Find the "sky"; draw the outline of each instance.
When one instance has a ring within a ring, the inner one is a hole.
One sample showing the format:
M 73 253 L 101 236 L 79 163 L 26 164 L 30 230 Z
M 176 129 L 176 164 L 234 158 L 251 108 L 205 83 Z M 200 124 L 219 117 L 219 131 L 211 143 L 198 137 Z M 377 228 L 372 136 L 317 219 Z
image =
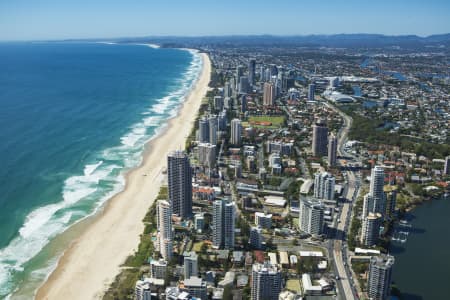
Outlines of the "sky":
M 0 0 L 0 40 L 31 40 L 85 38 L 102 38 L 175 35 L 181 36 L 230 35 L 265 34 L 290 35 L 357 33 L 377 33 L 391 35 L 414 34 L 424 36 L 450 32 L 450 0 L 444 0 L 273 0 L 269 1 L 263 0 L 125 0 Z

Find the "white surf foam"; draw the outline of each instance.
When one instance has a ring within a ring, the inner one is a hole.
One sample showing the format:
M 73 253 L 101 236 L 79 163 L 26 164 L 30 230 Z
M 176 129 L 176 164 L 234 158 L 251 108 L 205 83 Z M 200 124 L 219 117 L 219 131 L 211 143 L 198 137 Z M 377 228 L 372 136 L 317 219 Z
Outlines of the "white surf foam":
M 9 294 L 14 289 L 13 282 L 15 273 L 23 271 L 24 264 L 37 255 L 50 240 L 65 230 L 71 225 L 96 212 L 102 204 L 123 189 L 125 183 L 124 172 L 138 165 L 142 159 L 142 150 L 146 142 L 158 134 L 166 124 L 167 118 L 175 115 L 178 108 L 197 80 L 202 66 L 202 59 L 194 52 L 190 51 L 193 55 L 192 62 L 178 82 L 178 86 L 166 96 L 156 101 L 155 105 L 151 106 L 140 122 L 131 127 L 129 132 L 121 138 L 121 144 L 101 151 L 96 162 L 87 164 L 84 168 L 82 175 L 70 177 L 65 181 L 60 201 L 56 203 L 43 206 L 32 211 L 27 217 L 19 231 L 19 235 L 10 242 L 8 246 L 0 250 L 0 296 Z M 42 276 L 53 270 L 57 259 L 39 270 L 33 270 L 33 276 Z M 81 211 L 77 204 L 82 202 L 92 204 L 90 211 Z M 104 181 L 107 185 L 99 186 L 100 181 Z M 106 190 L 103 186 L 109 186 Z

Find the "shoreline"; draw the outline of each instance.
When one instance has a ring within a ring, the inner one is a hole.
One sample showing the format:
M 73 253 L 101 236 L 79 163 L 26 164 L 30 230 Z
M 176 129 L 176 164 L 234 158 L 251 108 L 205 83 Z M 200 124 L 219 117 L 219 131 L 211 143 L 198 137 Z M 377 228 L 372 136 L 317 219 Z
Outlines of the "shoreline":
M 176 115 L 170 119 L 157 135 L 146 143 L 141 164 L 128 172 L 125 176 L 126 182 L 124 189 L 105 203 L 104 207 L 87 221 L 88 225 L 82 229 L 79 237 L 74 240 L 61 256 L 56 267 L 38 289 L 35 296 L 36 299 L 101 299 L 104 293 L 119 272 L 121 266 L 127 257 L 133 253 L 139 243 L 140 236 L 144 227 L 142 221 L 148 209 L 154 201 L 165 178 L 162 172 L 166 165 L 166 156 L 168 152 L 177 149 L 183 149 L 186 138 L 190 132 L 203 98 L 207 92 L 210 79 L 211 65 L 208 55 L 204 53 L 199 53 L 203 61 L 202 70 L 192 89 L 186 97 L 185 101 L 181 103 Z

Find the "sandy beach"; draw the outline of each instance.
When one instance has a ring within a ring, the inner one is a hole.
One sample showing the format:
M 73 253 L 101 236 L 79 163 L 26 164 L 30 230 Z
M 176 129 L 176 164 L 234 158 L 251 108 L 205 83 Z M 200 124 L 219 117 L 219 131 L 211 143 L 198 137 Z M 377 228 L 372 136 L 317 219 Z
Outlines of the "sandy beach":
M 190 132 L 199 109 L 202 99 L 207 92 L 211 69 L 209 57 L 202 53 L 203 67 L 200 76 L 194 88 L 186 99 L 177 116 L 170 120 L 169 124 L 161 134 L 147 144 L 143 162 L 140 166 L 127 174 L 126 185 L 124 190 L 108 201 L 104 209 L 97 214 L 92 222 L 71 245 L 60 259 L 57 267 L 37 293 L 36 299 L 101 299 L 104 293 L 119 272 L 120 266 L 125 260 L 138 247 L 139 237 L 144 228 L 142 220 L 155 198 L 164 179 L 162 172 L 166 165 L 166 156 L 171 150 L 184 149 L 185 141 Z

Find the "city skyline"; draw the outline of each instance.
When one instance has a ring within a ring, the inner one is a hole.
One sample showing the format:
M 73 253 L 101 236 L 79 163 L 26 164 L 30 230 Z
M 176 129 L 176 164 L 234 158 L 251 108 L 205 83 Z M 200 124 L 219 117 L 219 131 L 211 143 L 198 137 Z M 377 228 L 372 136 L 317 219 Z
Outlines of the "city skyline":
M 393 3 L 384 0 L 373 3 L 362 3 L 358 1 L 323 1 L 316 3 L 301 1 L 284 0 L 275 2 L 263 1 L 247 1 L 243 3 L 233 0 L 223 3 L 212 3 L 204 1 L 198 1 L 186 3 L 177 0 L 163 3 L 147 3 L 134 0 L 124 3 L 108 2 L 101 0 L 94 3 L 84 1 L 63 1 L 56 3 L 46 0 L 35 3 L 8 0 L 0 2 L 0 41 L 23 40 L 58 39 L 110 38 L 152 36 L 213 36 L 236 35 L 295 35 L 361 33 L 395 35 L 411 35 L 426 36 L 450 32 L 450 21 L 447 17 L 450 12 L 450 4 L 445 1 L 435 0 L 432 4 L 419 1 L 397 1 Z M 215 26 L 203 26 L 211 23 Z

